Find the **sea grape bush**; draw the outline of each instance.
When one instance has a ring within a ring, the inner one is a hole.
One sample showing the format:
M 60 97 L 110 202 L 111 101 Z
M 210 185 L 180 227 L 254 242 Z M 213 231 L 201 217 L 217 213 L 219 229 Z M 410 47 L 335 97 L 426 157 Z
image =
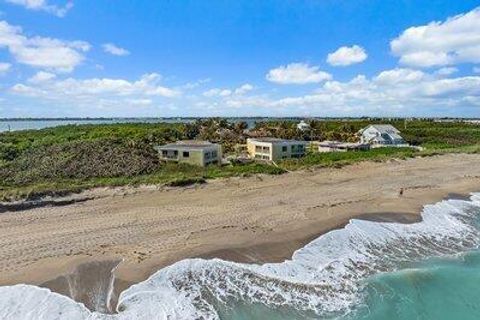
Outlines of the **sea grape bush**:
M 242 176 L 261 173 L 268 174 L 280 174 L 288 170 L 306 169 L 310 167 L 339 166 L 366 160 L 380 161 L 390 159 L 451 152 L 478 152 L 480 148 L 480 125 L 461 122 L 438 122 L 431 120 L 415 120 L 411 121 L 380 119 L 322 120 L 309 120 L 310 129 L 305 131 L 298 130 L 295 121 L 276 120 L 257 123 L 248 133 L 258 136 L 271 136 L 290 139 L 357 141 L 359 129 L 373 123 L 389 123 L 398 128 L 407 142 L 424 148 L 423 152 L 401 148 L 383 148 L 363 152 L 333 153 L 324 154 L 310 153 L 305 158 L 282 161 L 276 166 L 261 163 L 234 163 L 221 167 L 215 166 L 203 168 L 171 163 L 161 163 L 153 146 L 184 139 L 202 139 L 222 143 L 225 155 L 234 151 L 237 144 L 244 143 L 248 136 L 246 122 L 229 122 L 224 119 L 211 118 L 185 124 L 145 123 L 104 124 L 100 125 L 71 125 L 42 129 L 0 133 L 0 200 L 24 198 L 28 195 L 65 192 L 98 186 L 105 186 L 148 183 L 178 186 L 219 177 Z

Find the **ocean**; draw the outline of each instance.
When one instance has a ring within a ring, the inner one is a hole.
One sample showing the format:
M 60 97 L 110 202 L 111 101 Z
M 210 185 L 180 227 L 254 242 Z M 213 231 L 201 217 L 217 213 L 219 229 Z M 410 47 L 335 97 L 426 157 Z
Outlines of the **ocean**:
M 230 319 L 234 320 L 247 319 L 277 320 L 281 319 L 390 320 L 429 319 L 433 320 L 480 319 L 480 194 L 473 194 L 469 200 L 450 199 L 424 207 L 421 222 L 410 224 L 377 222 L 353 219 L 343 228 L 325 234 L 295 252 L 289 261 L 259 265 L 235 263 L 216 259 L 186 259 L 158 271 L 148 279 L 129 288 L 120 294 L 117 314 L 109 315 L 89 310 L 84 306 L 66 297 L 35 286 L 23 285 L 0 287 L 0 319 Z

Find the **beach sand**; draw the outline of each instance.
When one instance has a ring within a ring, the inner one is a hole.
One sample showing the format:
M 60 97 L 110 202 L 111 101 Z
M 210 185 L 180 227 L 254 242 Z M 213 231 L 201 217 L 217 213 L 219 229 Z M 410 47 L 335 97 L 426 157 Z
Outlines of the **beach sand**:
M 338 169 L 328 168 L 300 171 L 277 176 L 257 176 L 246 178 L 219 179 L 200 186 L 168 189 L 146 188 L 112 190 L 109 197 L 104 189 L 97 192 L 102 195 L 91 200 L 55 207 L 42 207 L 20 211 L 8 211 L 0 214 L 0 285 L 26 283 L 46 286 L 65 294 L 65 277 L 79 280 L 74 275 L 95 267 L 91 262 L 108 261 L 97 265 L 107 275 L 114 261 L 123 260 L 115 271 L 115 295 L 131 284 L 143 280 L 160 268 L 185 258 L 198 257 L 210 258 L 215 257 L 242 262 L 279 262 L 289 258 L 295 250 L 327 231 L 344 226 L 352 218 L 411 223 L 419 220 L 422 208 L 425 204 L 434 203 L 448 196 L 457 197 L 480 190 L 480 155 L 452 154 L 439 156 L 382 162 L 364 162 Z M 398 194 L 401 188 L 405 189 L 402 197 Z M 88 198 L 96 191 L 88 191 Z M 87 277 L 86 284 L 93 280 Z

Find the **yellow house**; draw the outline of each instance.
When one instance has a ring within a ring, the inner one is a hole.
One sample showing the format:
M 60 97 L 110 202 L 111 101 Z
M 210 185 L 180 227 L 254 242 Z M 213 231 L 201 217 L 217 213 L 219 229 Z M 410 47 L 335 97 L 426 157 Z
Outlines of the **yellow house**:
M 306 141 L 289 140 L 276 138 L 264 137 L 266 138 L 251 138 L 247 139 L 247 150 L 250 157 L 254 159 L 269 161 L 277 161 L 283 159 L 303 157 L 305 155 L 307 143 Z
M 209 141 L 191 140 L 186 141 L 180 141 L 173 143 L 154 147 L 159 153 L 160 158 L 165 161 L 171 161 L 191 164 L 201 166 L 206 166 L 210 164 L 221 164 L 222 154 L 221 145 L 208 142 Z

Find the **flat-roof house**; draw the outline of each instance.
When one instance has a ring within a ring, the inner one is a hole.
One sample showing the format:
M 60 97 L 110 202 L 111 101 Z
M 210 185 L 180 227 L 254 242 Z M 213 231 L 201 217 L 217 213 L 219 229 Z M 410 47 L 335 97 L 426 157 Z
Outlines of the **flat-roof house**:
M 254 159 L 270 161 L 277 161 L 283 159 L 304 157 L 306 150 L 307 142 L 305 141 L 290 140 L 275 138 L 265 137 L 263 138 L 251 138 L 247 139 L 247 150 L 250 157 Z
M 400 135 L 400 131 L 393 126 L 388 124 L 378 124 L 374 125 L 370 125 L 363 129 L 359 131 L 361 143 L 368 143 L 372 145 L 372 147 L 389 146 L 400 146 L 408 144 L 404 140 Z
M 318 142 L 314 144 L 318 152 L 336 152 L 357 151 L 368 150 L 370 149 L 370 145 L 366 143 L 353 143 L 334 141 L 321 141 L 323 142 Z
M 222 154 L 221 145 L 208 142 L 209 141 L 191 140 L 186 141 L 180 141 L 173 143 L 154 147 L 159 153 L 160 158 L 165 161 L 171 161 L 201 166 L 206 166 L 210 164 L 221 164 Z

